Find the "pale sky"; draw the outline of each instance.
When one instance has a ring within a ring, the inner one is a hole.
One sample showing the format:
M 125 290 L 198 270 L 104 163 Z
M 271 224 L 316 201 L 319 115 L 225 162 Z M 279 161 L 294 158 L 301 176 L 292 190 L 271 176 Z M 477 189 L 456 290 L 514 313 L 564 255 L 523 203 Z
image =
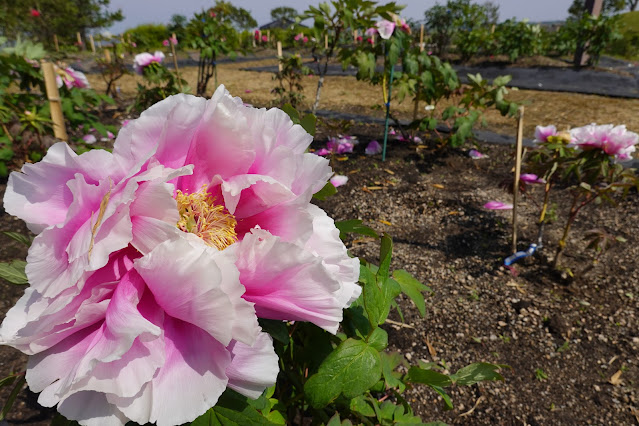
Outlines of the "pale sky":
M 125 20 L 114 25 L 110 30 L 114 33 L 119 33 L 126 29 L 144 23 L 167 23 L 173 14 L 181 14 L 190 19 L 194 13 L 213 5 L 215 0 L 111 0 L 111 9 L 122 9 Z M 500 20 L 504 20 L 509 18 L 528 19 L 534 22 L 545 21 L 564 20 L 567 16 L 567 10 L 573 0 L 494 0 L 500 7 Z M 308 5 L 318 5 L 320 0 L 283 0 L 279 1 L 267 0 L 230 0 L 234 5 L 247 9 L 260 25 L 270 22 L 270 10 L 279 6 L 290 6 L 301 12 L 306 9 Z M 397 3 L 407 5 L 401 16 L 418 20 L 424 19 L 424 11 L 436 4 L 445 4 L 446 0 L 396 0 Z M 484 3 L 480 0 L 476 3 Z

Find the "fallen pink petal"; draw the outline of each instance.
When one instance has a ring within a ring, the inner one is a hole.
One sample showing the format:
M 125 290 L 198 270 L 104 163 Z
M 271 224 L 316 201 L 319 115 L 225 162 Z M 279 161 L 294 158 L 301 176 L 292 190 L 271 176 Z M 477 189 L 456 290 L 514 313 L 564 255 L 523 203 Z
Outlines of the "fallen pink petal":
M 485 208 L 491 210 L 508 210 L 513 208 L 513 205 L 508 203 L 504 203 L 499 201 L 490 201 L 482 206 Z
M 531 184 L 538 184 L 545 183 L 544 179 L 540 178 L 535 174 L 523 174 L 520 176 L 520 180 L 526 183 Z
M 468 156 L 473 159 L 478 159 L 485 158 L 486 156 L 486 155 L 474 149 L 470 149 L 468 153 Z
M 368 155 L 374 155 L 378 154 L 382 152 L 382 146 L 378 141 L 374 140 L 370 142 L 369 143 L 365 149 L 365 154 Z
M 331 184 L 336 188 L 345 184 L 348 182 L 348 177 L 343 175 L 334 175 L 330 180 Z

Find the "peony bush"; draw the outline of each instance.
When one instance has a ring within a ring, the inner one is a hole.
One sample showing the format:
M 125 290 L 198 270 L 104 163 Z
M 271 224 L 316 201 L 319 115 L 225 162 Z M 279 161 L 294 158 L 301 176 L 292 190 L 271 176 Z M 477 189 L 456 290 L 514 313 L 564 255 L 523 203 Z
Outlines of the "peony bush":
M 10 174 L 4 201 L 6 211 L 21 218 L 36 235 L 29 250 L 25 271 L 29 286 L 0 326 L 0 343 L 15 347 L 29 356 L 25 380 L 42 405 L 56 408 L 63 416 L 84 425 L 123 425 L 129 422 L 174 425 L 232 417 L 237 424 L 280 423 L 306 417 L 323 419 L 330 404 L 346 417 L 418 420 L 401 402 L 391 411 L 379 411 L 383 397 L 358 405 L 353 402 L 388 389 L 404 390 L 409 382 L 425 383 L 444 395 L 443 386 L 501 379 L 493 364 L 474 364 L 449 375 L 416 366 L 408 368 L 405 360 L 384 355 L 388 338 L 382 326 L 401 291 L 413 299 L 423 316 L 425 307 L 422 291 L 429 290 L 404 271 L 389 271 L 392 243 L 388 235 L 381 238 L 380 267 L 350 257 L 341 238 L 350 232 L 377 236 L 357 220 L 337 224 L 310 200 L 325 188 L 332 172 L 326 159 L 306 152 L 313 137 L 281 110 L 250 108 L 220 86 L 210 100 L 179 94 L 159 102 L 120 130 L 112 152 L 93 150 L 77 156 L 64 142 L 52 146 L 42 161 Z

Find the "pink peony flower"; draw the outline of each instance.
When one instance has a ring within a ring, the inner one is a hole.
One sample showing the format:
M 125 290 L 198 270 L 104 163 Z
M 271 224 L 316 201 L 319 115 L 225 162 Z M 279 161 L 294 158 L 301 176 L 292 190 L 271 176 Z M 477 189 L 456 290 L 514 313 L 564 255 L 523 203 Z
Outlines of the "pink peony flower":
M 637 143 L 639 143 L 639 135 L 633 132 L 628 131 L 624 125 L 615 126 L 611 125 L 601 125 L 592 124 L 570 130 L 572 145 L 584 150 L 599 149 L 608 155 L 615 158 L 618 161 L 627 161 L 632 159 L 632 153 L 635 152 Z
M 170 43 L 174 45 L 177 45 L 178 43 L 177 37 L 172 37 L 170 38 L 169 39 Z
M 268 41 L 268 37 L 265 35 L 263 35 L 262 38 L 262 42 L 266 42 Z
M 33 17 L 39 17 L 41 14 L 38 10 L 34 9 L 30 9 L 30 15 Z
M 377 21 L 376 26 L 378 31 L 381 38 L 386 40 L 390 39 L 390 38 L 393 33 L 396 26 L 397 25 L 393 22 L 386 20 L 382 20 L 378 22 Z
M 370 142 L 369 143 L 365 149 L 365 154 L 368 155 L 374 155 L 378 154 L 382 152 L 382 147 L 381 145 L 378 141 L 374 140 Z
M 89 88 L 90 84 L 84 73 L 77 71 L 70 67 L 65 68 L 67 69 L 56 69 L 57 73 L 56 78 L 56 82 L 59 89 L 64 84 L 68 89 L 75 88 Z
M 371 27 L 365 31 L 365 35 L 369 37 L 371 37 L 378 33 L 378 32 L 377 28 L 373 27 Z
M 538 184 L 545 183 L 544 179 L 540 178 L 535 174 L 523 174 L 521 175 L 520 176 L 520 180 L 528 184 Z
M 503 203 L 499 201 L 491 201 L 483 205 L 484 208 L 492 210 L 505 210 L 512 209 L 514 205 L 507 203 Z
M 535 131 L 535 142 L 539 143 L 540 142 L 548 142 L 548 137 L 557 135 L 557 129 L 553 124 L 548 126 L 536 126 Z
M 301 33 L 294 35 L 294 40 L 297 41 L 298 41 L 303 38 L 303 34 Z
M 8 313 L 0 329 L 0 341 L 31 355 L 25 379 L 43 406 L 55 406 L 65 417 L 87 424 L 124 424 L 128 421 L 166 425 L 190 422 L 214 405 L 227 386 L 254 399 L 277 379 L 278 363 L 270 337 L 259 329 L 256 317 L 312 322 L 335 334 L 345 308 L 359 296 L 359 261 L 349 257 L 332 219 L 309 201 L 332 174 L 327 160 L 305 152 L 312 138 L 282 111 L 248 108 L 220 86 L 210 100 L 179 94 L 159 102 L 120 130 L 112 153 L 97 149 L 78 156 L 63 142 L 53 145 L 43 160 L 10 175 L 4 199 L 5 210 L 23 219 L 36 236 L 28 254 L 26 271 L 30 284 L 21 300 Z
M 141 53 L 135 56 L 134 61 L 134 69 L 138 74 L 142 74 L 144 69 L 148 66 L 154 63 L 161 63 L 165 57 L 164 53 L 160 51 L 156 51 L 153 55 L 147 52 Z
M 306 36 L 304 36 L 302 40 L 304 42 L 302 43 L 307 43 L 309 40 L 310 39 Z
M 331 184 L 336 188 L 345 184 L 348 182 L 348 177 L 343 175 L 334 175 L 330 180 Z
M 163 40 L 162 44 L 164 45 L 162 46 L 168 47 L 169 45 L 169 40 L 165 39 L 166 40 Z
M 133 42 L 131 42 L 131 46 L 135 48 L 136 46 L 137 48 L 137 43 Z

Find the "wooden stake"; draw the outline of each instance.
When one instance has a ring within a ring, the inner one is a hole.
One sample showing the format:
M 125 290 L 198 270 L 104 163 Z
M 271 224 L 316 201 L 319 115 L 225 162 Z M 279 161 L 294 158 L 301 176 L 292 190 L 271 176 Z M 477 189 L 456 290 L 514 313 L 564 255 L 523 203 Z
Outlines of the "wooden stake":
M 517 206 L 519 195 L 519 186 L 521 169 L 523 145 L 523 129 L 524 107 L 520 105 L 519 111 L 516 146 L 516 153 L 515 176 L 513 191 L 513 224 L 512 247 L 512 253 L 517 253 Z
M 89 39 L 90 45 L 92 52 L 93 53 L 95 54 L 96 52 L 94 39 L 92 34 L 89 34 Z
M 77 32 L 76 34 L 78 46 L 83 50 L 84 50 L 84 46 L 80 32 Z
M 107 47 L 104 51 L 104 56 L 105 60 L 107 63 L 111 63 L 111 55 L 108 46 Z
M 325 34 L 325 49 L 328 49 L 328 34 Z
M 283 68 L 282 63 L 281 61 L 283 56 L 282 51 L 282 45 L 281 41 L 277 41 L 277 48 L 278 62 L 278 66 L 279 72 L 282 72 Z
M 53 37 L 54 45 L 57 53 L 58 52 L 60 51 L 59 46 L 58 39 L 56 34 L 54 34 Z
M 68 137 L 65 126 L 63 112 L 62 113 L 61 101 L 58 89 L 53 64 L 49 62 L 42 61 L 41 63 L 45 81 L 46 92 L 50 105 L 50 112 L 53 123 L 54 136 L 58 139 L 65 141 L 67 141 Z
M 267 30 L 267 39 L 266 41 L 267 43 L 270 42 L 270 30 Z
M 424 24 L 421 25 L 420 34 L 420 53 L 422 50 L 423 52 L 425 48 L 424 41 Z

